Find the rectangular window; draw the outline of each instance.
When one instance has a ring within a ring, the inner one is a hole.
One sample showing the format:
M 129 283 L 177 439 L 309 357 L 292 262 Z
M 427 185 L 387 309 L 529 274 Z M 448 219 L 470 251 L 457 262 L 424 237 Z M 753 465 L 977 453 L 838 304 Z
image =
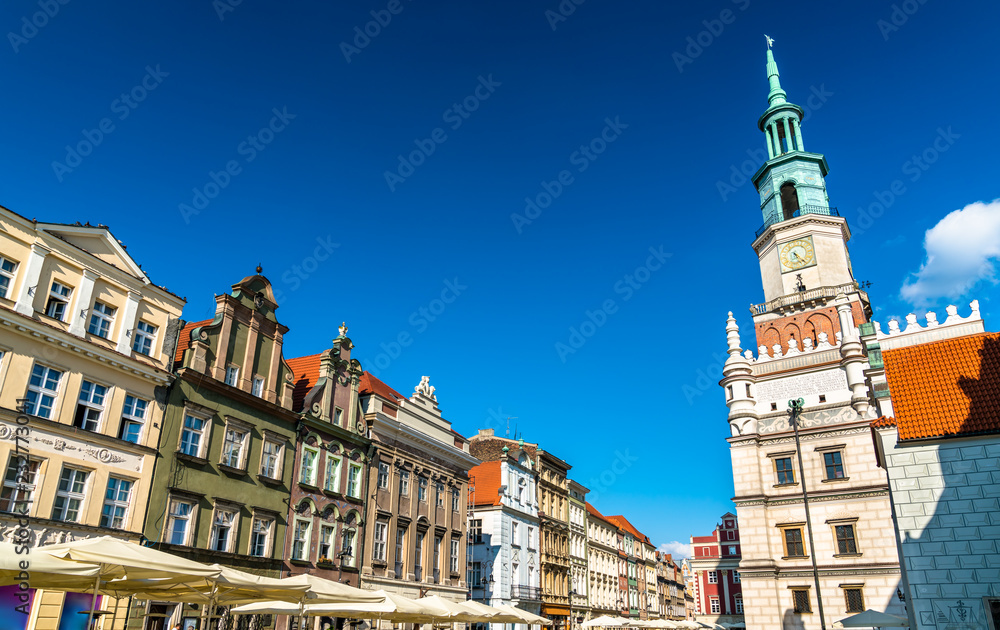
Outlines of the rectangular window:
M 334 535 L 335 537 L 335 526 L 321 525 L 319 543 L 319 557 L 320 561 L 332 562 L 335 546 Z
M 850 613 L 865 612 L 864 601 L 862 588 L 856 587 L 854 588 L 845 588 L 844 592 L 846 603 L 846 611 Z
M 168 516 L 167 531 L 167 543 L 175 545 L 188 545 L 190 532 L 193 530 L 192 523 L 194 508 L 195 507 L 193 502 L 176 499 L 171 499 Z
M 482 542 L 482 519 L 470 519 L 468 527 L 468 532 L 471 542 L 476 543 Z
M 479 588 L 482 583 L 482 564 L 479 562 L 468 561 L 467 564 L 467 581 L 471 589 L 472 588 Z
M 454 539 L 450 541 L 450 573 L 457 573 L 459 564 L 459 541 Z
M 342 564 L 353 568 L 355 562 L 354 544 L 356 531 L 352 529 L 346 529 L 343 534 L 344 538 L 342 553 L 343 555 Z
M 720 601 L 718 597 L 711 597 L 710 600 L 711 612 L 717 614 L 721 612 Z
M 460 512 L 460 506 L 459 497 L 460 497 L 458 489 L 453 489 L 452 492 L 451 502 L 452 504 L 452 512 Z
M 335 410 L 335 416 L 334 421 L 337 426 L 342 426 L 343 409 L 336 407 Z
M 65 467 L 62 471 L 56 494 L 52 516 L 53 520 L 58 520 L 72 522 L 78 521 L 81 506 L 85 497 L 86 486 L 89 473 L 83 470 Z
M 428 482 L 426 478 L 420 476 L 418 484 L 418 500 L 422 502 L 427 502 L 427 486 Z
M 348 495 L 355 498 L 360 498 L 361 494 L 361 476 L 362 468 L 360 464 L 354 463 L 352 462 L 349 466 L 348 489 Z
M 823 454 L 827 480 L 840 479 L 844 479 L 844 470 L 842 460 L 842 453 L 838 451 L 828 452 Z
M 713 584 L 714 584 L 718 583 L 718 572 L 716 571 L 709 571 L 708 574 L 708 583 Z
M 132 350 L 136 352 L 147 356 L 151 355 L 152 350 L 154 345 L 157 327 L 151 324 L 142 321 L 138 321 L 134 333 Z
M 315 486 L 316 482 L 317 468 L 317 462 L 319 455 L 318 449 L 310 447 L 303 447 L 300 465 L 300 473 L 299 482 L 308 485 Z
M 341 466 L 342 462 L 340 457 L 329 454 L 327 455 L 324 488 L 325 490 L 336 493 L 340 492 L 340 488 Z
M 731 555 L 736 555 L 737 553 L 737 547 L 732 545 L 728 547 L 728 554 Z
M 839 554 L 857 554 L 857 547 L 855 537 L 855 532 L 853 524 L 848 524 L 844 525 L 839 525 L 835 526 L 835 531 Z
M 740 574 L 738 571 L 734 571 L 733 574 L 733 582 L 737 584 L 741 583 L 741 579 Z
M 792 591 L 793 599 L 793 611 L 796 613 L 812 613 L 811 608 L 809 590 L 805 589 L 796 589 Z
M 271 535 L 274 523 L 274 519 L 265 517 L 255 516 L 252 522 L 251 537 L 250 542 L 249 555 L 257 557 L 265 557 L 269 554 Z
M 520 546 L 519 527 L 519 523 L 516 521 L 511 521 L 511 545 L 516 546 Z
M 402 527 L 397 528 L 397 533 L 395 543 L 395 564 L 394 571 L 396 579 L 402 579 L 403 575 L 405 552 L 405 536 L 406 530 Z
M 0 298 L 8 298 L 10 287 L 13 283 L 17 263 L 0 256 Z
M 379 462 L 378 469 L 378 476 L 377 480 L 378 488 L 383 489 L 387 489 L 389 485 L 389 476 L 390 468 L 388 463 L 383 462 Z
M 180 447 L 180 453 L 194 457 L 202 457 L 203 450 L 207 439 L 205 439 L 206 423 L 204 419 L 187 414 L 185 414 L 184 425 L 182 431 Z
M 221 464 L 236 469 L 242 469 L 244 466 L 244 455 L 246 450 L 246 444 L 248 431 L 232 427 L 227 427 L 225 433 L 225 438 L 223 447 Z
M 795 483 L 794 473 L 792 467 L 792 459 L 790 458 L 781 458 L 775 459 L 775 467 L 777 475 L 778 485 Z
M 399 488 L 400 496 L 409 496 L 409 489 L 410 473 L 404 470 L 400 472 L 400 481 Z
M 373 561 L 386 562 L 387 532 L 387 523 L 383 522 L 376 522 L 374 530 L 373 549 Z
M 3 486 L 0 492 L 0 511 L 26 515 L 30 513 L 36 486 L 36 480 L 40 461 L 20 457 L 12 452 L 9 459 L 3 482 Z
M 122 416 L 118 437 L 123 440 L 134 443 L 140 443 L 142 430 L 145 423 L 146 417 L 146 412 L 149 401 L 127 394 L 125 400 L 123 407 Z
M 417 534 L 415 548 L 414 574 L 417 581 L 421 581 L 423 577 L 422 570 L 422 560 L 423 544 L 425 533 L 417 531 Z
M 107 392 L 107 387 L 83 379 L 81 386 L 76 412 L 74 418 L 74 426 L 89 431 L 97 431 L 103 414 L 105 397 Z
M 96 301 L 92 309 L 88 332 L 93 335 L 107 339 L 110 334 L 116 312 L 115 308 L 101 302 Z
M 125 522 L 130 496 L 133 481 L 113 477 L 109 477 L 101 518 L 101 527 L 117 529 L 125 529 Z
M 440 561 L 442 537 L 436 535 L 434 538 L 433 554 L 432 575 L 434 583 L 439 583 L 440 577 Z
M 292 559 L 299 560 L 307 560 L 310 542 L 311 521 L 307 520 L 295 520 L 293 536 Z
M 238 386 L 239 367 L 235 366 L 227 366 L 225 374 L 225 382 L 226 384 L 234 387 Z
M 436 505 L 439 509 L 444 507 L 444 485 L 439 482 L 436 486 Z
M 51 420 L 52 410 L 58 392 L 58 387 L 63 372 L 37 364 L 33 368 L 26 394 L 27 402 L 24 413 Z
M 535 545 L 534 541 L 535 537 L 535 528 L 530 526 L 527 529 L 527 545 L 528 549 L 535 549 Z
M 73 289 L 58 282 L 53 282 L 51 286 L 50 292 L 46 307 L 46 315 L 51 318 L 61 321 L 63 321 L 68 309 L 69 300 Z
M 216 508 L 210 535 L 209 548 L 214 551 L 227 552 L 232 551 L 232 542 L 235 540 L 236 512 L 231 510 Z
M 281 457 L 283 449 L 282 445 L 275 441 L 271 440 L 265 439 L 262 446 L 261 463 L 261 475 L 270 479 L 281 479 Z
M 259 376 L 254 376 L 252 386 L 252 395 L 259 397 L 263 397 L 264 387 L 264 378 Z
M 805 557 L 802 533 L 802 529 L 798 528 L 789 528 L 783 530 L 786 554 L 787 557 Z
M 736 614 L 744 614 L 743 601 L 742 596 L 736 596 L 734 599 L 735 606 L 735 610 Z

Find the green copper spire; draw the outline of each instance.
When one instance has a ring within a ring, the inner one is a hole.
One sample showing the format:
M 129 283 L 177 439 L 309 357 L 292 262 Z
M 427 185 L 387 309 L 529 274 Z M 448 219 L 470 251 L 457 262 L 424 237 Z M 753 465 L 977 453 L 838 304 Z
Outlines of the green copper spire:
M 773 56 L 770 46 L 770 42 L 774 40 L 768 39 L 767 62 L 766 66 L 768 79 L 770 87 L 768 98 L 769 107 L 786 103 L 786 94 L 780 85 L 778 68 Z

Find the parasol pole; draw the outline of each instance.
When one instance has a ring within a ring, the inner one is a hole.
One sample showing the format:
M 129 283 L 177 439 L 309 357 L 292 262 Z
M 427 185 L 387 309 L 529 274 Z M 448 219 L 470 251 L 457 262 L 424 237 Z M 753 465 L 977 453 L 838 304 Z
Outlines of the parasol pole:
M 87 630 L 92 630 L 92 625 L 94 614 L 94 610 L 96 607 L 96 603 L 100 582 L 100 575 L 101 571 L 99 571 L 95 577 L 95 581 L 92 599 L 92 603 L 88 615 Z

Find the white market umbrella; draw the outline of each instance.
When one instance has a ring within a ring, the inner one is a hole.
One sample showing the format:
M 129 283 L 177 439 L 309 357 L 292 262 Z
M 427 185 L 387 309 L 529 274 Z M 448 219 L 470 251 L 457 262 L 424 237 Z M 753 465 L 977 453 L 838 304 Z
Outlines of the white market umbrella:
M 508 605 L 503 604 L 496 607 L 517 617 L 524 623 L 531 625 L 552 625 L 555 623 L 552 620 L 532 613 L 523 609 Z
M 622 627 L 630 625 L 631 621 L 621 617 L 600 616 L 598 617 L 587 621 L 582 624 L 583 627 Z
M 369 619 L 377 618 L 404 621 L 404 617 L 421 618 L 428 617 L 426 608 L 419 605 L 414 600 L 380 590 L 366 592 L 384 595 L 384 601 L 380 603 L 347 602 L 306 604 L 303 609 L 305 616 L 324 616 Z M 272 601 L 245 604 L 232 609 L 233 614 L 262 614 L 293 615 L 298 613 L 299 605 L 287 602 Z
M 703 624 L 690 620 L 685 620 L 676 623 L 676 627 L 683 630 L 699 630 L 704 627 Z
M 522 622 L 522 618 L 518 615 L 509 611 L 481 603 L 474 600 L 468 600 L 463 602 L 458 602 L 458 606 L 468 609 L 473 613 L 477 613 L 483 616 L 483 620 L 493 623 L 512 623 L 516 624 Z
M 868 609 L 861 613 L 856 614 L 838 621 L 844 628 L 909 627 L 909 623 L 908 619 L 889 614 Z
M 56 590 L 63 586 L 69 586 L 72 590 L 93 588 L 94 578 L 101 570 L 97 564 L 69 561 L 54 557 L 44 552 L 39 553 L 38 548 L 28 548 L 26 553 L 18 553 L 24 546 L 0 541 L 0 586 L 14 585 L 23 582 L 28 582 L 29 587 Z

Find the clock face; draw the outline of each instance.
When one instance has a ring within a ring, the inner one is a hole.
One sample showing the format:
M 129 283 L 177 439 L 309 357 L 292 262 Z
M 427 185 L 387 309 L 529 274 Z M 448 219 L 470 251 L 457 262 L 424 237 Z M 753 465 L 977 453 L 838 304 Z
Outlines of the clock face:
M 811 236 L 790 241 L 780 246 L 779 250 L 779 254 L 783 271 L 791 271 L 800 269 L 815 264 L 815 253 Z

